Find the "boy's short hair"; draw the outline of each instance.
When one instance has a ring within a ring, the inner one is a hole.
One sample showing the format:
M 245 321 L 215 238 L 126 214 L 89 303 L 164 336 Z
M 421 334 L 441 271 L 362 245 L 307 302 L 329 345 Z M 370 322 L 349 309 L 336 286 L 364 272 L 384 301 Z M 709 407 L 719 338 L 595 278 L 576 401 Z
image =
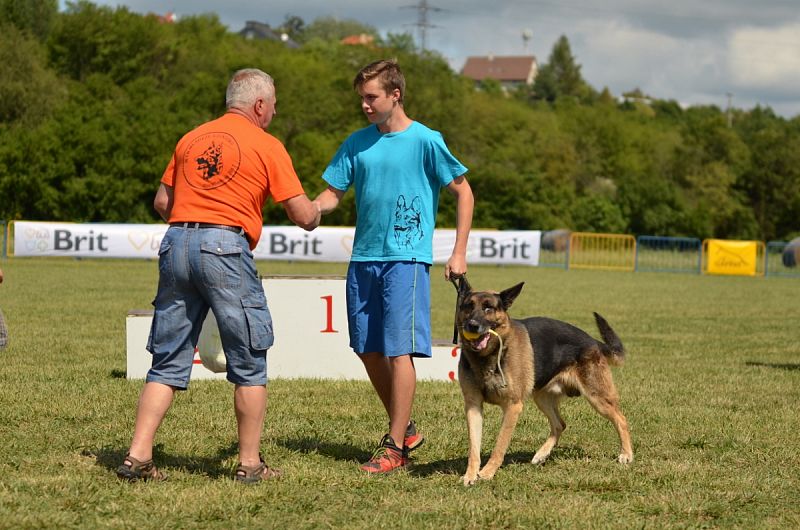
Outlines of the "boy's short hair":
M 405 78 L 398 64 L 395 60 L 379 60 L 364 67 L 360 70 L 354 79 L 353 86 L 357 90 L 365 83 L 374 79 L 378 79 L 383 89 L 387 93 L 399 88 L 400 93 L 399 102 L 402 104 L 405 92 Z

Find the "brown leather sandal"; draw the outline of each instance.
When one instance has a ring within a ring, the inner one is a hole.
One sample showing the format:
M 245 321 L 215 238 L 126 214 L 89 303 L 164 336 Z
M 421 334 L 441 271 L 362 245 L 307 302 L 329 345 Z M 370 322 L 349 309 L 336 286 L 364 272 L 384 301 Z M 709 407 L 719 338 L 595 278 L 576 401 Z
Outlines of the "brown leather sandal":
M 240 463 L 235 473 L 234 478 L 236 481 L 247 484 L 253 484 L 265 480 L 277 478 L 282 475 L 281 471 L 270 467 L 264 462 L 263 458 L 259 454 L 260 464 L 253 466 L 245 466 Z
M 158 482 L 167 480 L 167 475 L 159 470 L 153 463 L 152 459 L 144 462 L 138 460 L 130 456 L 130 454 L 126 454 L 123 464 L 118 467 L 116 473 L 119 478 L 133 482 L 141 480 L 146 481 L 152 480 Z

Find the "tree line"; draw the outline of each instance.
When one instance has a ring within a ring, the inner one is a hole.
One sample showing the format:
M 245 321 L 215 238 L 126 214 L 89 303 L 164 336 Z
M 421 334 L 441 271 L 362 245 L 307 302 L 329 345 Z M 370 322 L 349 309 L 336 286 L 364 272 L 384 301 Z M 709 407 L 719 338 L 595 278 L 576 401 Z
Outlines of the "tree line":
M 308 24 L 297 17 L 286 17 L 280 29 L 302 45 L 291 49 L 279 41 L 248 40 L 226 29 L 215 15 L 185 17 L 172 24 L 121 8 L 102 7 L 80 0 L 59 13 L 56 0 L 0 0 L 0 219 L 100 222 L 157 222 L 151 201 L 175 143 L 186 131 L 224 112 L 224 91 L 231 72 L 244 67 L 259 67 L 275 78 L 279 104 L 270 132 L 284 141 L 308 194 L 314 196 L 325 186 L 320 175 L 344 137 L 366 124 L 351 83 L 359 67 L 379 58 L 397 57 L 407 76 L 407 114 L 442 133 L 453 153 L 465 163 L 476 200 L 474 227 L 506 229 L 553 229 L 675 236 L 784 240 L 800 235 L 800 117 L 785 120 L 766 107 L 725 111 L 715 106 L 682 107 L 676 102 L 645 95 L 635 89 L 621 98 L 584 80 L 566 37 L 557 40 L 534 85 L 507 92 L 491 79 L 480 86 L 454 72 L 439 54 L 416 49 L 409 34 L 380 37 L 374 29 L 357 22 L 323 18 Z M 347 203 L 325 220 L 330 224 L 354 225 L 354 209 Z M 367 33 L 376 38 L 367 46 L 342 45 L 340 38 L 353 33 Z M 454 226 L 454 201 L 442 200 L 439 216 L 441 226 Z M 266 224 L 286 222 L 278 206 L 265 206 Z

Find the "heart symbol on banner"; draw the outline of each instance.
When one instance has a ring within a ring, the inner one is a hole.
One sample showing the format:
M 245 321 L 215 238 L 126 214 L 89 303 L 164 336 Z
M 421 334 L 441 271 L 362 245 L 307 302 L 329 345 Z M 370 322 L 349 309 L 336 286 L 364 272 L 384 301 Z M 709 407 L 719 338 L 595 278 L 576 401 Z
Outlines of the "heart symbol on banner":
M 143 232 L 135 232 L 131 233 L 129 232 L 127 237 L 129 242 L 134 246 L 136 250 L 141 250 L 148 242 L 150 238 L 150 234 Z
M 43 228 L 39 229 L 31 227 L 27 227 L 24 231 L 24 235 L 26 239 L 49 239 L 49 230 Z
M 346 252 L 348 256 L 352 255 L 353 240 L 354 240 L 353 236 L 343 236 L 340 242 L 342 246 Z

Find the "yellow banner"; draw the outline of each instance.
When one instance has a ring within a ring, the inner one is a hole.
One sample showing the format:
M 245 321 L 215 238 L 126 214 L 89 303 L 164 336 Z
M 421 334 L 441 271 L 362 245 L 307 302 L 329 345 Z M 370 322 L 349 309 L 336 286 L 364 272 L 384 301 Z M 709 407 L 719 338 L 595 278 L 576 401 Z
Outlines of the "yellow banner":
M 757 241 L 707 240 L 707 272 L 713 274 L 742 275 L 755 276 L 757 269 Z

